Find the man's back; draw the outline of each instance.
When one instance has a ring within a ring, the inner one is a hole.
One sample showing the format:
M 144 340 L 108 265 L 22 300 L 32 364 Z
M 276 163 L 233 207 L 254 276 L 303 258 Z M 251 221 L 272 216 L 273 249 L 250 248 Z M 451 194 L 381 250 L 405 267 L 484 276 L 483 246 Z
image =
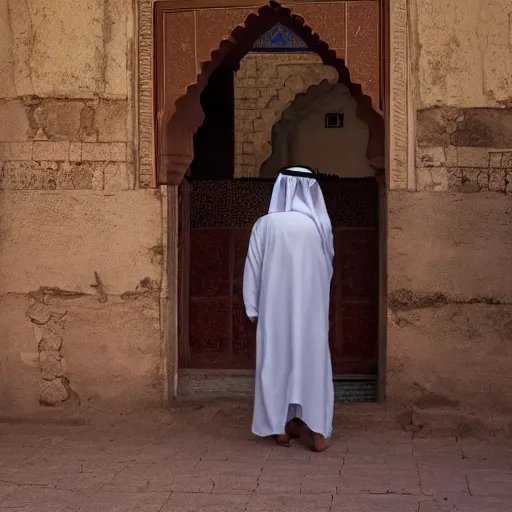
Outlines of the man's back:
M 278 312 L 314 313 L 311 309 L 324 308 L 330 297 L 325 292 L 323 284 L 328 278 L 324 263 L 325 259 L 320 235 L 314 222 L 304 214 L 295 212 L 281 212 L 266 215 L 257 222 L 255 230 L 259 235 L 262 255 L 261 262 L 262 277 L 260 295 L 259 314 L 260 318 L 277 313 L 275 307 L 265 307 L 265 305 L 279 303 Z
M 247 315 L 257 322 L 257 350 L 255 400 L 253 433 L 262 436 L 283 434 L 287 422 L 294 418 L 302 420 L 324 439 L 330 435 L 332 426 L 333 400 L 332 371 L 328 344 L 330 279 L 332 274 L 332 229 L 320 188 L 311 176 L 289 176 L 280 174 L 274 187 L 269 213 L 256 222 L 250 240 L 244 275 L 244 299 Z

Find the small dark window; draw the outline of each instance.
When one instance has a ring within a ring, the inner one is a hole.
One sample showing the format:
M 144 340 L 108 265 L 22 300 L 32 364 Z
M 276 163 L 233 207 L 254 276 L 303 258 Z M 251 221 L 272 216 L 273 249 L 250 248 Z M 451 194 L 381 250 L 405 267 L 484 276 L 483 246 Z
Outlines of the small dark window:
M 335 113 L 330 113 L 325 115 L 325 127 L 328 128 L 343 128 L 344 116 L 343 114 Z

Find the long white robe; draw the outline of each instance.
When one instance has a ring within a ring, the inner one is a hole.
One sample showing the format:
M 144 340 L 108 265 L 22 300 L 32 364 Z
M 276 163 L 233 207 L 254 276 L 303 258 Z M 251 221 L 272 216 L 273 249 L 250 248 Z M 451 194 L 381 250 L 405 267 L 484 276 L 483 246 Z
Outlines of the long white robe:
M 248 317 L 258 319 L 255 398 L 252 432 L 259 436 L 282 434 L 288 419 L 299 417 L 314 431 L 327 437 L 331 436 L 334 399 L 331 362 L 328 342 L 330 281 L 332 276 L 332 231 L 318 184 L 311 179 L 280 176 L 274 190 L 270 213 L 257 221 L 253 228 L 246 263 L 244 279 L 244 299 Z

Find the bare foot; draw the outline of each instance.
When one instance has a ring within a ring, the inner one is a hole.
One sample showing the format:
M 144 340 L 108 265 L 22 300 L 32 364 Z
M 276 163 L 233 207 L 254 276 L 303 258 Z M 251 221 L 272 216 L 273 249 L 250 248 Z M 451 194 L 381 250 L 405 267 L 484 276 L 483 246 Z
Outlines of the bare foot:
M 311 432 L 310 433 L 312 441 L 312 450 L 319 453 L 324 451 L 328 448 L 328 444 L 327 441 L 323 435 L 317 433 Z
M 285 430 L 285 432 L 289 435 L 290 439 L 299 439 L 301 434 L 301 430 L 304 424 L 301 419 L 296 418 L 291 419 L 286 425 Z
M 289 447 L 291 446 L 290 441 L 290 436 L 287 432 L 283 434 L 277 435 L 276 434 L 275 439 L 278 445 L 284 447 Z

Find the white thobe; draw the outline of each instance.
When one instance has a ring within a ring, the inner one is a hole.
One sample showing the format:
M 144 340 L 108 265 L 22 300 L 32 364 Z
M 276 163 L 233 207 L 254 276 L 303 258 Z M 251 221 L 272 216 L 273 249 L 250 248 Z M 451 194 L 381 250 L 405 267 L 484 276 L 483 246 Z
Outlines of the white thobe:
M 285 211 L 277 213 L 271 213 L 259 219 L 254 226 L 250 241 L 244 276 L 244 298 L 247 315 L 251 318 L 258 318 L 255 396 L 252 432 L 259 436 L 283 434 L 287 421 L 294 417 L 302 419 L 312 431 L 327 437 L 331 435 L 334 401 L 331 361 L 328 342 L 330 281 L 332 274 L 332 265 L 326 264 L 326 256 L 319 229 L 312 218 L 296 211 Z

